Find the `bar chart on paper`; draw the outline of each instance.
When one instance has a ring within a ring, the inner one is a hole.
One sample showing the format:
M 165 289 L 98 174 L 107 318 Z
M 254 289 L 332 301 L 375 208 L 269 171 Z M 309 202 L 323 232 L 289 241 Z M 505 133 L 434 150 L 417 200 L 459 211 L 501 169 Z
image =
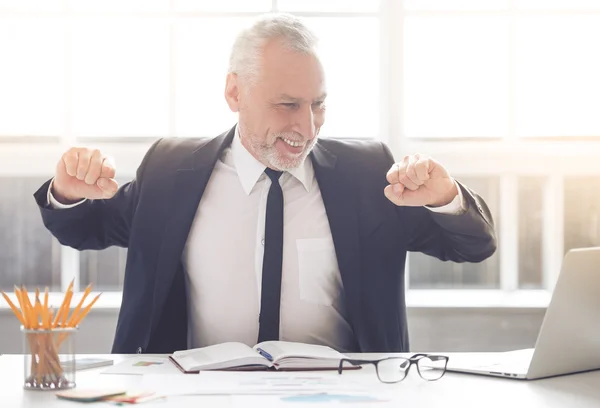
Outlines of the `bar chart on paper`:
M 177 375 L 182 373 L 166 358 L 168 357 L 159 357 L 143 356 L 141 357 L 136 357 L 128 358 L 103 371 L 102 374 L 125 375 L 169 375 L 173 374 Z

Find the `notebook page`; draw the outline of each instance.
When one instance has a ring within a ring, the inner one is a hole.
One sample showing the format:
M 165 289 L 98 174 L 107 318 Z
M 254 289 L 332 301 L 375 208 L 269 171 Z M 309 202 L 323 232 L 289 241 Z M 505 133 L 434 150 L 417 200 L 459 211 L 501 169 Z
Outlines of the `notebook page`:
M 232 342 L 225 343 L 189 350 L 175 352 L 172 357 L 186 370 L 211 369 L 230 367 L 249 364 L 263 364 L 267 365 L 268 361 L 261 356 L 248 346 L 242 343 Z
M 283 359 L 291 357 L 308 358 L 327 360 L 339 360 L 346 357 L 344 355 L 333 349 L 327 346 L 315 345 L 295 342 L 275 341 L 268 341 L 256 345 L 254 349 L 260 349 L 268 353 L 273 359 L 273 361 L 279 361 Z

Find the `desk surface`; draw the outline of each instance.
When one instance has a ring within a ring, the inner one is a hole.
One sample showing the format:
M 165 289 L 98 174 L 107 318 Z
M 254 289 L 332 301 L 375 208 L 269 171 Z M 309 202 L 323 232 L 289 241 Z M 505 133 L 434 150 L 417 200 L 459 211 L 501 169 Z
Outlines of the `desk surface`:
M 373 403 L 377 407 L 393 406 L 420 407 L 521 407 L 574 407 L 583 408 L 600 406 L 600 371 L 590 372 L 533 381 L 527 381 L 479 376 L 466 374 L 448 373 L 439 381 L 429 382 L 420 379 L 415 371 L 411 370 L 407 378 L 401 383 L 390 385 L 378 384 L 373 367 L 366 366 L 363 370 L 345 372 L 343 375 L 354 376 L 355 381 L 360 378 L 375 388 L 382 387 L 384 391 L 393 393 L 396 397 L 389 405 L 384 403 Z M 23 374 L 23 357 L 18 355 L 2 355 L 0 359 L 0 408 L 26 408 L 39 407 L 58 408 L 83 406 L 100 407 L 115 406 L 105 403 L 82 405 L 57 399 L 52 392 L 22 390 Z M 224 396 L 170 396 L 166 400 L 144 403 L 141 407 L 211 407 L 254 406 L 257 398 L 249 396 L 228 397 Z M 106 367 L 77 372 L 77 388 L 113 387 L 133 389 L 142 381 L 142 376 L 100 374 Z M 300 408 L 306 405 L 322 407 L 329 405 L 325 403 L 292 403 L 275 400 L 275 404 L 268 406 L 289 406 L 295 408 Z M 111 358 L 117 363 L 131 356 L 120 355 L 85 356 Z M 374 358 L 384 356 L 380 354 L 356 354 L 355 357 Z M 361 403 L 352 405 L 366 406 L 370 404 Z M 332 405 L 347 405 L 340 403 L 333 403 Z M 337 375 L 334 371 L 328 374 Z

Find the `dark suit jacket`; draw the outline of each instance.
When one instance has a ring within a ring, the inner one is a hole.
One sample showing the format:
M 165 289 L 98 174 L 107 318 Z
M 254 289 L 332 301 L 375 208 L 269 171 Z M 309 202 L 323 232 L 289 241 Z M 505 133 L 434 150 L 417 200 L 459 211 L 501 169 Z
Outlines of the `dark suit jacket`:
M 383 195 L 387 172 L 394 161 L 389 149 L 381 142 L 320 139 L 310 154 L 330 225 L 345 293 L 350 323 L 360 352 L 403 352 L 409 349 L 405 303 L 404 268 L 407 251 L 420 251 L 444 260 L 479 262 L 493 254 L 496 244 L 492 218 L 484 201 L 465 187 L 461 186 L 469 208 L 463 215 L 436 214 L 423 207 L 397 207 Z M 91 249 L 98 250 L 114 245 L 128 248 L 123 297 L 113 348 L 114 353 L 167 353 L 187 348 L 187 308 L 182 253 L 196 210 L 215 164 L 224 148 L 231 144 L 235 128 L 213 139 L 162 139 L 153 144 L 145 156 L 133 181 L 122 186 L 114 197 L 108 200 L 90 200 L 71 209 L 55 211 L 47 206 L 46 197 L 49 180 L 35 194 L 44 224 L 61 243 L 80 250 Z

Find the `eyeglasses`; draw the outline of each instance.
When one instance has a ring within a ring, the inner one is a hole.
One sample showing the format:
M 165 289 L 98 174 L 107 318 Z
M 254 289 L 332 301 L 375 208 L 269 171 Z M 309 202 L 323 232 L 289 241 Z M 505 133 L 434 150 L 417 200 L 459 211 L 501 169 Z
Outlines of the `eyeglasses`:
M 423 354 L 415 354 L 409 358 L 397 357 L 391 357 L 378 360 L 341 359 L 338 369 L 338 373 L 342 375 L 344 364 L 346 363 L 354 365 L 369 364 L 374 364 L 376 369 L 377 375 L 379 380 L 384 383 L 396 383 L 404 380 L 412 365 L 415 364 L 420 377 L 429 381 L 434 381 L 439 379 L 445 374 L 447 365 L 449 359 L 447 356 Z

